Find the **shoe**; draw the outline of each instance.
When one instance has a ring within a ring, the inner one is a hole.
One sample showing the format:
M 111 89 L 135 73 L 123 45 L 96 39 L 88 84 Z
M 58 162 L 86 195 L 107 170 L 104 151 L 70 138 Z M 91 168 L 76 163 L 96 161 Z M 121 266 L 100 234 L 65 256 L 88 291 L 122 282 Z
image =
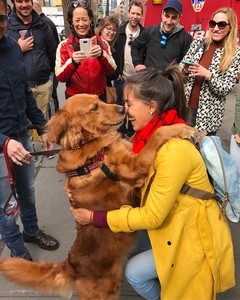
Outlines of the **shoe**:
M 19 257 L 17 258 L 21 258 L 28 261 L 33 261 L 32 257 L 28 251 L 23 257 Z M 10 255 L 12 257 L 16 257 L 11 254 Z
M 48 154 L 50 155 L 45 155 L 48 160 L 52 159 L 57 155 L 53 154 Z
M 39 230 L 39 231 L 36 235 L 32 236 L 27 234 L 24 232 L 23 233 L 23 238 L 24 242 L 29 243 L 35 243 L 41 248 L 47 250 L 56 250 L 59 246 L 59 242 L 51 236 L 46 234 L 41 230 Z

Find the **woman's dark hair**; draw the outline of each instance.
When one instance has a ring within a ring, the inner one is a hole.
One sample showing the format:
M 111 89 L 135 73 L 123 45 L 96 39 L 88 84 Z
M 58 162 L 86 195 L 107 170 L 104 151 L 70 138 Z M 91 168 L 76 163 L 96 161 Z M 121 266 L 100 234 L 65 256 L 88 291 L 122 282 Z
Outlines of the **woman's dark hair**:
M 73 12 L 76 8 L 82 8 L 86 10 L 89 18 L 90 18 L 91 22 L 90 27 L 89 37 L 93 36 L 94 34 L 94 15 L 92 10 L 89 6 L 87 1 L 83 1 L 78 3 L 80 4 L 75 6 L 74 6 L 70 4 L 70 6 L 67 13 L 67 20 L 70 26 L 71 31 L 73 35 L 73 47 L 75 51 L 78 51 L 80 48 L 78 44 L 76 44 L 74 36 L 75 37 L 76 35 L 79 39 L 80 38 L 77 34 L 72 24 Z M 83 7 L 81 4 L 81 3 L 85 4 Z M 74 2 L 76 2 L 75 0 Z
M 124 87 L 129 89 L 133 92 L 136 97 L 140 99 L 147 104 L 151 101 L 156 101 L 158 105 L 158 113 L 166 112 L 172 109 L 176 109 L 179 117 L 186 121 L 188 116 L 187 114 L 186 99 L 184 91 L 184 79 L 182 74 L 177 64 L 173 64 L 168 66 L 165 70 L 160 70 L 153 68 L 147 68 L 137 72 L 137 73 L 132 76 L 127 77 Z

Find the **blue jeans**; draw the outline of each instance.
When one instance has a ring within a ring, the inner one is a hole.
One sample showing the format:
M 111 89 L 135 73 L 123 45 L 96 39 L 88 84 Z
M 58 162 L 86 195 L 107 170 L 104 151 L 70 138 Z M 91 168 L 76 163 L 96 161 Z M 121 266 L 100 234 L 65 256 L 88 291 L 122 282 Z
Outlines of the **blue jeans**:
M 146 231 L 139 231 L 138 234 L 138 247 L 134 251 L 134 255 L 128 261 L 125 267 L 125 276 L 127 280 L 136 292 L 140 295 L 145 299 L 152 300 L 160 300 L 160 285 L 157 273 L 154 259 L 153 254 L 148 236 Z
M 123 93 L 124 81 L 122 80 L 114 80 L 114 87 L 116 88 L 117 98 L 116 104 L 124 106 Z M 129 122 L 128 123 L 127 118 L 125 118 L 124 121 L 120 127 L 118 131 L 122 133 L 124 136 L 125 134 L 129 137 L 131 137 L 135 132 L 133 129 L 131 122 Z
M 29 235 L 33 235 L 37 234 L 39 230 L 35 204 L 35 185 L 34 180 L 35 168 L 34 161 L 33 159 L 29 165 L 17 166 L 15 163 L 13 167 L 14 168 L 13 172 L 15 177 L 15 182 L 18 198 L 18 202 L 20 209 L 20 216 L 24 231 Z M 7 170 L 3 152 L 1 150 L 0 155 L 0 233 L 5 244 L 10 250 L 12 255 L 20 257 L 24 256 L 28 252 L 24 244 L 22 235 L 18 226 L 14 215 L 6 216 L 3 211 L 3 208 L 6 201 L 11 192 Z M 27 134 L 17 141 L 21 142 L 26 150 L 32 152 L 32 146 L 30 138 L 28 134 Z

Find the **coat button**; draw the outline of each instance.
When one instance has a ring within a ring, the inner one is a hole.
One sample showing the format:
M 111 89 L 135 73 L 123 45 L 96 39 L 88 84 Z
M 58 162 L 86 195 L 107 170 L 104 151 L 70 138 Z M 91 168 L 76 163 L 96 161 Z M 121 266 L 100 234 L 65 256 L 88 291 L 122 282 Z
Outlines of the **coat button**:
M 171 242 L 169 241 L 166 243 L 169 245 L 171 245 Z

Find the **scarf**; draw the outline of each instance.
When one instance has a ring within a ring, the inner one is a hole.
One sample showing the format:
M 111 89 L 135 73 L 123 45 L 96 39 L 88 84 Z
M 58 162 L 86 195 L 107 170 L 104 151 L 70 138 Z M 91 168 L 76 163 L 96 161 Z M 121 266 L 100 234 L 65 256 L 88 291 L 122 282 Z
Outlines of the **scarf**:
M 175 109 L 173 109 L 163 113 L 155 115 L 147 124 L 144 128 L 136 132 L 134 136 L 133 143 L 133 152 L 136 154 L 140 152 L 151 137 L 155 131 L 157 129 L 162 126 L 166 126 L 175 124 L 179 123 L 183 123 L 186 124 L 186 122 L 182 119 L 178 117 L 177 112 Z

